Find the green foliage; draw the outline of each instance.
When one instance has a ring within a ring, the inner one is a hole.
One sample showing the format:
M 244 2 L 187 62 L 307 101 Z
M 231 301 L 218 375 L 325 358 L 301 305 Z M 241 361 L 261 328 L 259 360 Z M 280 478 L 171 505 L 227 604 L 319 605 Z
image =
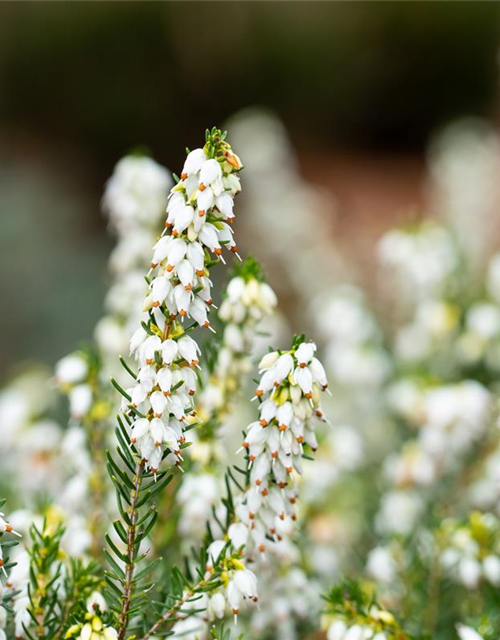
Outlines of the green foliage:
M 354 580 L 344 579 L 338 585 L 334 586 L 324 598 L 328 604 L 325 609 L 326 619 L 330 622 L 341 620 L 348 626 L 359 625 L 371 629 L 375 633 L 384 633 L 387 640 L 430 640 L 430 638 L 420 636 L 416 637 L 403 630 L 393 614 L 381 607 L 376 598 L 375 591 Z

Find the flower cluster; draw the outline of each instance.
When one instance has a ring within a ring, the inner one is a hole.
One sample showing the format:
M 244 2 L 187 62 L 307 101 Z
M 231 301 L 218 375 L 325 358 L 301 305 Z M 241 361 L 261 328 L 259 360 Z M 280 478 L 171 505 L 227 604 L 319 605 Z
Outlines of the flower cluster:
M 5 519 L 5 514 L 2 512 L 0 512 L 0 567 L 6 577 L 7 577 L 7 573 L 5 569 L 2 548 L 2 544 L 3 538 L 5 534 L 12 534 L 16 535 L 20 537 L 19 533 L 13 529 L 12 525 Z
M 14 574 L 19 572 L 15 561 L 11 558 L 7 558 L 7 548 L 3 548 L 10 535 L 21 537 L 20 533 L 15 530 L 3 512 L 0 512 L 0 640 L 7 640 L 5 629 L 7 624 L 7 607 L 12 607 L 15 615 L 16 635 L 19 636 L 23 633 L 23 623 L 28 623 L 25 607 L 25 599 L 21 594 L 14 590 L 15 578 Z M 4 501 L 0 501 L 0 507 L 1 507 Z M 8 572 L 6 567 L 10 568 Z
M 383 265 L 395 280 L 400 302 L 418 302 L 441 295 L 447 287 L 453 284 L 459 262 L 459 256 L 456 245 L 452 236 L 446 228 L 433 222 L 426 221 L 421 224 L 402 229 L 393 230 L 384 235 L 379 245 L 379 256 Z
M 478 512 L 472 512 L 464 525 L 452 519 L 443 522 L 438 533 L 438 541 L 441 541 L 443 549 L 440 555 L 441 564 L 450 577 L 454 578 L 470 589 L 476 589 L 483 578 L 494 587 L 500 586 L 500 520 L 492 514 L 482 514 Z
M 94 613 L 88 613 L 86 616 L 86 622 L 83 624 L 77 624 L 70 627 L 65 635 L 65 639 L 84 640 L 117 640 L 118 637 L 117 632 L 113 627 L 104 625 L 100 616 Z
M 326 598 L 328 606 L 325 616 L 324 624 L 327 628 L 326 636 L 328 640 L 410 640 L 410 636 L 403 631 L 393 614 L 380 606 L 371 594 L 362 589 L 356 582 L 345 581 L 333 588 Z
M 296 518 L 294 505 L 297 498 L 296 490 L 290 485 L 290 479 L 294 472 L 301 474 L 304 444 L 314 452 L 318 445 L 314 428 L 314 418 L 325 419 L 320 404 L 320 392 L 326 390 L 328 386 L 324 369 L 319 360 L 315 357 L 316 345 L 311 342 L 304 342 L 299 339 L 295 341 L 290 352 L 271 352 L 262 359 L 259 366 L 261 377 L 255 394 L 260 402 L 259 411 L 260 419 L 250 424 L 246 433 L 243 445 L 247 452 L 250 465 L 249 479 L 250 486 L 236 512 L 239 518 L 248 528 L 252 543 L 263 554 L 269 539 L 276 541 L 288 536 L 293 528 L 293 523 Z
M 194 410 L 192 400 L 197 384 L 195 369 L 199 364 L 200 350 L 196 342 L 186 332 L 182 323 L 185 318 L 191 318 L 200 326 L 209 327 L 208 310 L 212 303 L 209 267 L 215 262 L 209 252 L 213 252 L 216 262 L 222 253 L 222 245 L 227 244 L 232 251 L 237 251 L 228 222 L 233 220 L 233 197 L 241 189 L 237 174 L 242 165 L 218 129 L 208 133 L 205 147 L 189 152 L 180 180 L 170 193 L 167 209 L 166 233 L 156 243 L 151 264 L 152 276 L 144 307 L 148 318 L 132 336 L 130 347 L 139 367 L 135 385 L 127 391 L 123 408 L 137 417 L 132 426 L 131 440 L 137 447 L 148 468 L 157 471 L 167 446 L 169 459 L 174 465 L 181 460 L 181 445 L 185 442 L 184 429 Z

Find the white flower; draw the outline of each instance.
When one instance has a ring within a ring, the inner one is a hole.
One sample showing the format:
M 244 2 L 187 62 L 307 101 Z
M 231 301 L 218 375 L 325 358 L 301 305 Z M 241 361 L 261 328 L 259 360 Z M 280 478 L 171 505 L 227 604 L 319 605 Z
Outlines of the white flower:
M 458 569 L 460 577 L 465 586 L 472 589 L 477 587 L 481 576 L 481 567 L 478 561 L 469 557 L 465 557 L 459 561 Z
M 345 636 L 347 630 L 347 626 L 344 621 L 339 619 L 340 620 L 334 620 L 330 625 L 327 631 L 327 640 L 343 640 Z
M 388 549 L 384 547 L 376 547 L 369 553 L 366 568 L 367 572 L 376 580 L 381 583 L 389 584 L 395 580 L 397 567 L 393 557 Z
M 500 558 L 497 556 L 491 555 L 484 558 L 483 563 L 483 569 L 485 576 L 490 583 L 495 586 L 500 586 Z
M 470 627 L 458 623 L 457 627 L 457 632 L 460 640 L 484 640 L 482 636 L 476 631 Z
M 103 208 L 108 215 L 113 226 L 119 233 L 123 233 L 124 229 L 136 227 L 140 224 L 158 224 L 166 210 L 168 191 L 172 184 L 171 174 L 163 167 L 148 157 L 130 155 L 120 160 L 116 166 L 113 175 L 108 181 L 103 199 Z
M 75 384 L 83 381 L 87 375 L 88 371 L 88 365 L 84 358 L 76 354 L 72 354 L 65 357 L 58 362 L 56 366 L 55 373 L 56 378 L 59 383 Z
M 90 408 L 93 400 L 92 388 L 86 384 L 79 384 L 72 389 L 69 394 L 70 411 L 72 418 L 82 418 Z
M 93 613 L 97 610 L 104 612 L 108 609 L 107 604 L 103 596 L 99 592 L 95 591 L 89 596 L 86 602 L 87 610 L 89 613 Z

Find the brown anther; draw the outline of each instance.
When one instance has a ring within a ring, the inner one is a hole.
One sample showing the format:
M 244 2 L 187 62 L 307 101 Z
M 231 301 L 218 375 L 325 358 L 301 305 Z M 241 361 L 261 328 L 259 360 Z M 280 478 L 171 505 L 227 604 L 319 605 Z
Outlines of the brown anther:
M 264 419 L 261 419 L 259 422 L 259 423 L 262 427 L 266 427 L 268 425 L 268 421 Z
M 240 609 L 234 608 L 232 608 L 232 613 L 235 615 L 237 615 L 239 610 Z
M 210 322 L 207 320 L 202 326 L 205 328 L 209 328 L 210 326 Z
M 285 482 L 279 482 L 278 484 L 279 488 L 284 489 L 287 485 L 287 483 Z
M 297 518 L 296 514 L 292 514 L 291 518 L 294 522 L 295 520 L 296 522 Z
M 11 525 L 10 524 L 6 524 L 5 531 L 8 533 L 12 532 L 12 530 L 13 530 Z
M 163 393 L 165 397 L 169 397 L 171 395 L 171 391 L 170 390 L 168 391 L 164 391 Z
M 261 492 L 262 496 L 266 497 L 268 494 L 269 493 L 267 488 L 264 488 Z
M 199 210 L 198 215 L 199 213 L 199 217 L 203 217 L 205 215 L 205 211 L 203 210 Z
M 199 364 L 199 360 L 192 360 L 191 362 L 191 366 L 195 367 L 196 366 Z
M 318 418 L 321 418 L 323 416 L 323 412 L 319 410 L 317 410 L 316 413 L 315 413 Z
M 256 596 L 255 595 L 252 599 L 253 602 L 256 603 L 258 602 L 258 597 Z
M 134 437 L 130 438 L 130 440 L 131 444 L 135 444 L 137 440 L 135 439 L 137 438 L 132 438 Z
M 233 253 L 237 253 L 238 252 L 238 248 L 237 245 L 233 245 L 230 249 Z
M 192 287 L 191 283 L 189 283 L 184 287 L 187 292 L 191 291 Z
M 283 432 L 287 429 L 287 426 L 285 424 L 281 424 L 280 426 L 279 424 L 279 430 Z
M 161 441 L 156 441 L 155 444 L 155 446 L 160 447 L 161 445 Z M 158 415 L 157 417 L 159 417 Z
M 196 270 L 196 274 L 200 277 L 202 277 L 204 274 L 204 270 L 202 269 L 198 270 Z
M 153 363 L 153 359 L 146 359 L 146 363 L 149 365 L 151 365 Z
M 286 514 L 282 513 L 279 515 L 279 519 L 283 521 L 285 519 L 285 515 Z
M 249 455 L 249 460 L 252 462 L 256 461 L 255 460 L 255 456 L 253 455 Z
M 264 544 L 260 544 L 258 548 L 261 553 L 263 553 L 265 550 L 265 546 Z
M 158 263 L 151 262 L 150 265 L 152 269 L 155 269 L 157 267 Z
M 188 174 L 184 172 L 185 173 L 181 173 L 181 179 L 183 180 L 187 179 L 188 175 Z
M 168 229 L 172 227 L 173 225 L 167 221 L 165 221 L 164 225 L 166 229 Z
M 283 537 L 282 539 L 282 536 L 278 535 L 277 537 L 278 541 L 282 541 Z
M 256 391 L 256 395 L 257 397 L 261 397 L 263 394 L 264 393 L 263 390 L 257 389 Z
M 288 474 L 291 474 L 293 470 L 293 467 L 286 467 L 285 469 Z
M 270 531 L 270 532 L 273 536 L 276 532 L 276 529 L 275 528 L 271 528 Z
M 276 451 L 271 453 L 272 457 L 272 458 L 277 459 L 278 455 L 278 452 Z
M 274 384 L 275 387 L 278 388 L 280 384 L 279 382 L 275 381 Z
M 185 442 L 186 441 L 184 436 L 182 436 L 179 438 L 179 442 L 180 444 L 184 444 Z
M 260 486 L 262 484 L 262 480 L 261 479 L 257 479 L 255 482 L 257 486 Z
M 206 188 L 204 184 L 202 183 L 200 183 L 199 186 L 199 190 L 203 192 Z
M 174 237 L 178 237 L 178 235 L 179 235 L 177 230 L 173 230 L 172 235 Z
M 167 272 L 171 273 L 170 272 L 174 269 L 174 266 L 169 264 L 167 264 L 166 268 Z
M 179 312 L 179 313 L 181 317 L 185 317 L 187 314 L 186 310 L 182 309 Z
M 216 247 L 214 250 L 214 253 L 219 256 L 222 255 L 222 249 L 220 247 Z
M 304 368 L 306 367 L 306 363 L 302 362 L 303 363 L 299 363 L 300 368 Z
M 150 469 L 152 473 L 156 474 L 158 472 L 158 468 L 151 467 Z
M 249 447 L 249 443 L 245 441 L 245 442 L 242 443 L 242 447 L 247 448 Z
M 296 503 L 296 499 L 295 497 L 291 497 L 289 500 L 291 504 L 295 504 Z
M 161 418 L 162 414 L 163 413 L 156 413 L 154 414 L 156 418 Z
M 193 396 L 195 392 L 193 389 L 190 389 L 188 392 L 188 394 L 189 396 Z
M 324 391 L 328 388 L 328 384 L 324 384 L 323 386 L 322 384 L 322 390 Z
M 213 301 L 214 300 L 210 299 L 206 301 L 206 304 L 209 306 L 213 305 Z
M 0 559 L 0 567 L 4 566 L 4 560 L 2 559 Z
M 249 514 L 248 514 L 250 519 L 254 519 L 255 515 L 253 512 L 249 512 Z
M 304 441 L 304 437 L 302 436 L 298 436 L 296 439 L 299 444 L 302 444 Z
M 306 393 L 305 396 L 306 398 L 311 399 L 312 397 L 312 393 L 310 392 L 308 393 Z
M 153 305 L 151 306 L 155 308 L 160 306 L 160 302 L 159 301 L 155 301 L 151 304 Z

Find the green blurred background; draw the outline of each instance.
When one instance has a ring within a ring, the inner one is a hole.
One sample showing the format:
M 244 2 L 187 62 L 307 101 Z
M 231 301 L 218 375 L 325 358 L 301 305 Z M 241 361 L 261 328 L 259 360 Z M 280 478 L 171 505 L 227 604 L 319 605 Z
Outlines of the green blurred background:
M 89 337 L 100 314 L 106 279 L 106 258 L 111 246 L 99 208 L 103 185 L 119 156 L 141 145 L 169 168 L 179 171 L 185 147 L 197 145 L 207 125 L 220 124 L 238 110 L 256 104 L 274 109 L 288 128 L 305 176 L 345 200 L 339 223 L 351 237 L 368 234 L 389 205 L 393 210 L 418 202 L 424 154 L 429 137 L 443 124 L 463 115 L 478 115 L 496 123 L 498 108 L 499 3 L 493 2 L 291 2 L 80 2 L 0 3 L 0 377 L 5 377 L 20 360 L 39 357 L 50 363 Z M 353 206 L 354 194 L 364 196 L 363 206 Z M 377 182 L 376 193 L 369 190 Z

